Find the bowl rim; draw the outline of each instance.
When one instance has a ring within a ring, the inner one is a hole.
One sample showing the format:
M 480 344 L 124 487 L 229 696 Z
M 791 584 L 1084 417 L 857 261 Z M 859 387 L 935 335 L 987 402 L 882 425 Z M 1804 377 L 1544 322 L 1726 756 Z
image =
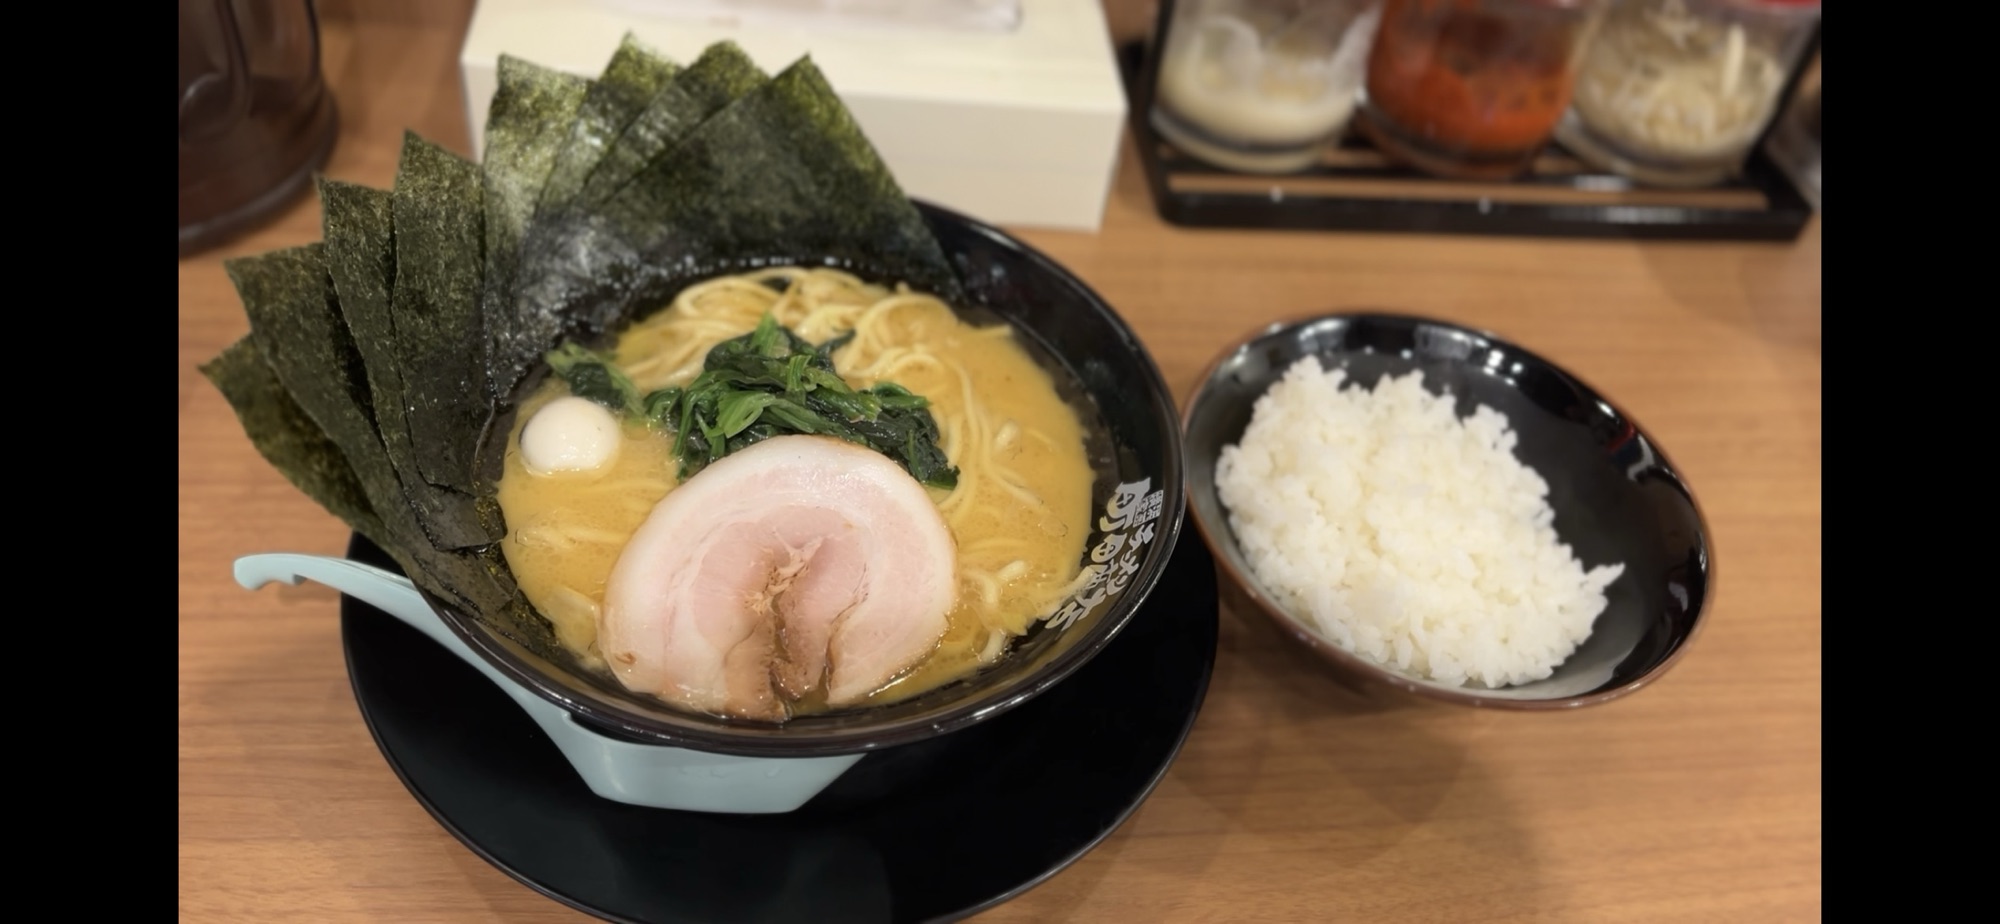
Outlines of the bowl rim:
M 955 224 L 999 247 L 1017 252 L 1034 266 L 1075 291 L 1129 344 L 1144 375 L 1143 384 L 1166 451 L 1157 474 L 1164 497 L 1155 535 L 1145 561 L 1123 595 L 1089 627 L 1084 638 L 1012 684 L 952 702 L 935 712 L 880 726 L 861 725 L 787 733 L 798 725 L 740 722 L 685 711 L 686 725 L 670 725 L 610 700 L 575 696 L 558 666 L 554 676 L 533 666 L 524 647 L 487 627 L 480 619 L 419 588 L 452 632 L 511 681 L 565 710 L 589 730 L 641 743 L 743 757 L 825 757 L 861 753 L 922 740 L 955 731 L 1004 714 L 1064 680 L 1115 639 L 1147 601 L 1167 567 L 1181 535 L 1187 506 L 1184 450 L 1172 392 L 1151 353 L 1125 319 L 1082 278 L 1036 248 L 990 224 L 913 197 L 912 202 L 929 223 Z
M 1694 512 L 1707 585 L 1699 605 L 1692 612 L 1690 629 L 1660 661 L 1626 682 L 1580 695 L 1533 699 L 1484 696 L 1474 688 L 1456 688 L 1419 681 L 1363 658 L 1318 635 L 1268 597 L 1255 577 L 1238 568 L 1229 551 L 1237 547 L 1227 522 L 1210 524 L 1193 499 L 1198 487 L 1187 484 L 1189 516 L 1231 585 L 1282 632 L 1298 641 L 1340 673 L 1430 701 L 1514 711 L 1563 711 L 1618 700 L 1651 684 L 1679 662 L 1707 624 L 1719 589 L 1713 530 L 1695 492 L 1654 436 L 1623 408 L 1567 368 L 1492 331 L 1425 315 L 1372 308 L 1352 308 L 1294 315 L 1261 326 L 1218 351 L 1204 369 L 1180 416 L 1183 443 L 1222 367 L 1234 357 L 1272 339 L 1287 336 L 1306 326 L 1334 322 L 1349 325 L 1359 322 L 1438 327 L 1507 349 L 1540 363 L 1575 387 L 1581 395 L 1609 407 L 1649 444 L 1658 463 L 1673 475 Z

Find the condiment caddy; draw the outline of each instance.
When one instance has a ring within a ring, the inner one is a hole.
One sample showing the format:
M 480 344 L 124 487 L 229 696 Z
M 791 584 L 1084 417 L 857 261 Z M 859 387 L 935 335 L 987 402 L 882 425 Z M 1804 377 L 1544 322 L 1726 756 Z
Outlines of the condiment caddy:
M 1807 0 L 1162 0 L 1154 42 L 1120 49 L 1135 135 L 1157 208 L 1165 219 L 1183 225 L 1690 239 L 1790 240 L 1798 236 L 1816 209 L 1765 148 L 1764 139 L 1820 43 L 1819 3 Z

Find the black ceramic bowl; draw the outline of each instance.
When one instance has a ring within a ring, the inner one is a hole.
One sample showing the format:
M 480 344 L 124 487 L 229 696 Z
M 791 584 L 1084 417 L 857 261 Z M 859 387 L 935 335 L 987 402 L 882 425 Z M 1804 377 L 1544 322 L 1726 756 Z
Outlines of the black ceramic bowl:
M 1600 703 L 1637 690 L 1673 665 L 1696 635 L 1712 591 L 1712 553 L 1704 520 L 1688 487 L 1653 438 L 1603 396 L 1548 360 L 1484 332 L 1427 319 L 1385 314 L 1337 314 L 1271 326 L 1221 354 L 1183 413 L 1189 499 L 1194 520 L 1215 554 L 1230 600 L 1249 603 L 1323 658 L 1339 678 L 1360 689 L 1400 691 L 1436 701 L 1516 709 L 1553 709 Z M 1626 570 L 1607 590 L 1608 603 L 1587 640 L 1546 679 L 1500 689 L 1456 687 L 1407 676 L 1349 653 L 1276 604 L 1277 597 L 1261 588 L 1236 540 L 1213 481 L 1220 449 L 1239 440 L 1252 416 L 1253 404 L 1294 362 L 1316 355 L 1324 367 L 1345 369 L 1350 383 L 1371 388 L 1383 377 L 1421 370 L 1430 393 L 1450 392 L 1462 418 L 1482 403 L 1506 415 L 1518 437 L 1516 455 L 1547 481 L 1555 529 L 1587 568 L 1622 561 Z
M 538 655 L 436 596 L 426 597 L 458 636 L 507 675 L 605 734 L 649 743 L 737 755 L 804 757 L 852 753 L 929 738 L 999 715 L 1063 680 L 1105 646 L 1137 612 L 1171 557 L 1185 505 L 1181 447 L 1171 392 L 1134 333 L 1102 298 L 1055 262 L 996 229 L 944 209 L 918 204 L 964 283 L 969 310 L 1004 318 L 1054 370 L 1059 389 L 1069 388 L 1073 402 L 1092 404 L 1108 438 L 1091 453 L 1098 475 L 1092 503 L 1096 524 L 1086 546 L 1086 558 L 1111 536 L 1117 551 L 1104 584 L 1080 594 L 1079 618 L 1039 622 L 998 662 L 975 675 L 892 705 L 794 718 L 780 726 L 686 713 L 624 689 L 606 675 L 571 668 Z

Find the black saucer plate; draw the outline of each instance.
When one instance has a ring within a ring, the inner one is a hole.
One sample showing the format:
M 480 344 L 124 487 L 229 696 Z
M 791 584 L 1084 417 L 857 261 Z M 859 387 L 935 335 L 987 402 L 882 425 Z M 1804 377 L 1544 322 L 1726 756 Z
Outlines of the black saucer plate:
M 1016 896 L 1073 862 L 1123 822 L 1147 796 L 1177 754 L 1204 697 L 1216 654 L 1217 593 L 1212 558 L 1191 529 L 1184 531 L 1163 579 L 1121 634 L 1077 673 L 1033 700 L 997 718 L 939 738 L 872 753 L 796 813 L 772 816 L 713 815 L 627 806 L 592 795 L 537 725 L 491 682 L 415 630 L 359 600 L 343 599 L 342 629 L 351 681 L 362 714 L 390 766 L 437 821 L 478 855 L 549 898 L 609 920 L 634 922 L 921 921 L 961 918 Z M 394 569 L 371 543 L 356 536 L 350 557 Z

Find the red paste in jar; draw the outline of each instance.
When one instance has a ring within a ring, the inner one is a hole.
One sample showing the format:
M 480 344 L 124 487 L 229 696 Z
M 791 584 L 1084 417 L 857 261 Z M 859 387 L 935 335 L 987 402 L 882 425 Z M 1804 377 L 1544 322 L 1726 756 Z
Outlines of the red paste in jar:
M 1446 147 L 1503 152 L 1538 147 L 1547 140 L 1569 104 L 1573 81 L 1575 52 L 1588 18 L 1585 11 L 1552 2 L 1472 0 L 1388 0 L 1369 62 L 1367 88 L 1371 106 L 1404 131 Z

